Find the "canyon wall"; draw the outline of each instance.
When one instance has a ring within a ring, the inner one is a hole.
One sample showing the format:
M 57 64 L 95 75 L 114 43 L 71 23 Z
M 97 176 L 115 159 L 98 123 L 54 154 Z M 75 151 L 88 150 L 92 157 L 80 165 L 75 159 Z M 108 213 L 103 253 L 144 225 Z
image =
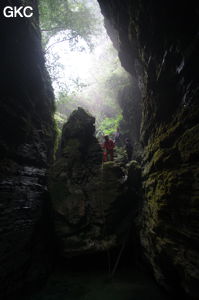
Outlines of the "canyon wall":
M 170 291 L 182 291 L 189 296 L 196 298 L 199 294 L 198 284 L 199 280 L 199 233 L 198 229 L 199 210 L 198 206 L 199 188 L 199 166 L 198 162 L 199 140 L 198 69 L 199 71 L 198 40 L 199 18 L 198 19 L 199 6 L 191 1 L 186 3 L 169 1 L 163 3 L 155 1 L 134 0 L 114 1 L 98 0 L 105 19 L 108 34 L 115 33 L 112 39 L 117 49 L 122 65 L 133 77 L 141 92 L 143 108 L 141 135 L 141 142 L 144 149 L 142 156 L 142 171 L 143 201 L 138 226 L 140 241 L 146 261 L 151 267 L 158 282 Z
M 0 106 L 0 224 L 0 246 L 0 298 L 5 300 L 8 295 L 24 285 L 28 288 L 33 279 L 41 280 L 46 276 L 48 261 L 46 250 L 49 231 L 49 205 L 47 200 L 46 175 L 46 169 L 53 156 L 54 130 L 54 123 L 52 116 L 54 109 L 54 98 L 49 77 L 45 69 L 43 52 L 41 46 L 41 38 L 38 23 L 37 1 L 9 1 L 10 6 L 28 4 L 34 7 L 34 18 L 5 18 L 1 16 L 0 23 L 1 36 L 0 34 L 1 85 Z M 1 8 L 8 5 L 8 1 L 1 1 Z
M 122 65 L 132 76 L 142 98 L 143 111 L 140 141 L 143 147 L 142 160 L 142 177 L 143 199 L 138 226 L 140 242 L 145 259 L 151 267 L 158 282 L 170 291 L 181 291 L 194 298 L 198 297 L 199 267 L 199 247 L 198 224 L 199 210 L 198 206 L 199 172 L 198 160 L 199 138 L 198 72 L 199 66 L 198 48 L 199 10 L 198 4 L 189 3 L 159 2 L 139 0 L 98 0 L 104 15 L 109 24 L 109 29 L 115 32 L 114 43 L 117 48 Z M 44 279 L 48 270 L 48 254 L 50 247 L 48 243 L 51 233 L 49 221 L 50 217 L 50 210 L 46 184 L 46 170 L 53 157 L 54 131 L 54 123 L 52 117 L 54 110 L 54 98 L 49 77 L 45 68 L 38 22 L 37 1 L 10 0 L 9 5 L 31 4 L 35 9 L 33 18 L 0 19 L 1 40 L 0 55 L 1 64 L 0 129 L 0 230 L 1 234 L 0 253 L 0 274 L 1 278 L 0 297 L 5 299 L 8 294 L 17 290 L 25 284 L 29 287 L 32 281 Z M 1 0 L 0 8 L 6 6 L 8 1 Z

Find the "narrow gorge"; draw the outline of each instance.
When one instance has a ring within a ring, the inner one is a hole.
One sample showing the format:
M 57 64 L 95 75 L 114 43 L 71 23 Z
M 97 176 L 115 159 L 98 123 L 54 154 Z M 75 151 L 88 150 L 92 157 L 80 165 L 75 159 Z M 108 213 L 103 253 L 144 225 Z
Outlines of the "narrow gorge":
M 103 162 L 103 153 L 99 140 L 96 136 L 96 117 L 81 107 L 76 108 L 64 123 L 59 143 L 57 137 L 58 128 L 54 118 L 56 102 L 50 76 L 46 68 L 42 45 L 38 0 L 2 0 L 0 7 L 1 14 L 5 6 L 32 6 L 34 11 L 33 17 L 0 18 L 1 43 L 0 58 L 1 62 L 0 133 L 0 268 L 0 299 L 66 299 L 70 300 L 93 299 L 121 300 L 140 299 L 173 299 L 179 296 L 186 299 L 199 299 L 199 105 L 198 101 L 199 45 L 199 4 L 192 2 L 164 2 L 137 0 L 98 0 L 106 30 L 117 52 L 122 66 L 130 75 L 130 79 L 119 91 L 117 98 L 122 113 L 121 128 L 132 141 L 134 150 L 133 159 L 129 162 L 123 158 L 123 153 L 119 153 L 113 161 Z M 102 271 L 103 285 L 98 281 Z

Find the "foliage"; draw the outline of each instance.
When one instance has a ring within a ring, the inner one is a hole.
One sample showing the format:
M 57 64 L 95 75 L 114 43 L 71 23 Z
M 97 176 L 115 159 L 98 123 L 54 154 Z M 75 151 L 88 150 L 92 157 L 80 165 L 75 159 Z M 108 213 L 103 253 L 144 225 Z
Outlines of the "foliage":
M 96 5 L 91 5 L 93 1 L 87 0 L 39 0 L 40 26 L 42 34 L 42 41 L 47 63 L 46 64 L 48 70 L 53 83 L 59 90 L 63 90 L 67 89 L 62 79 L 63 71 L 63 66 L 60 60 L 60 52 L 53 52 L 54 47 L 62 43 L 64 48 L 72 50 L 70 51 L 78 50 L 79 52 L 86 51 L 86 49 L 93 50 L 94 45 L 93 42 L 93 37 L 97 37 L 100 32 L 100 22 L 96 14 Z M 78 88 L 80 85 L 79 78 L 71 79 L 73 85 Z
M 108 135 L 113 137 L 113 136 L 116 131 L 119 124 L 120 120 L 121 122 L 122 116 L 120 113 L 116 118 L 105 118 L 100 122 L 98 127 L 97 128 L 97 136 L 99 136 Z
M 66 115 L 59 113 L 61 112 L 56 112 L 54 116 L 54 118 L 58 128 L 58 132 L 60 133 L 64 124 L 67 120 Z
M 96 117 L 96 135 L 99 137 L 105 134 L 113 135 L 122 119 L 121 110 L 118 104 L 117 99 L 118 92 L 126 85 L 129 80 L 127 73 L 125 73 L 121 66 L 115 50 L 111 47 L 109 42 L 105 46 L 99 60 L 99 58 L 94 56 L 93 59 L 92 69 L 90 72 L 90 81 L 83 83 L 77 82 L 77 87 L 72 94 L 68 91 L 63 91 L 58 94 L 56 105 L 58 113 L 59 112 L 69 118 L 70 113 L 79 106 L 87 109 L 90 113 Z
M 78 42 L 79 37 L 83 38 L 92 48 L 92 44 L 91 37 L 94 31 L 97 30 L 97 21 L 95 17 L 90 8 L 86 5 L 86 1 L 76 0 L 39 0 L 40 21 L 40 25 L 42 33 L 42 37 L 44 46 L 47 52 L 53 44 L 49 45 L 48 44 L 51 38 L 57 36 L 55 43 L 61 42 L 66 40 L 70 41 L 71 48 Z
M 76 94 L 68 94 L 67 92 L 61 91 L 63 92 L 60 92 L 57 98 L 56 106 L 57 112 L 60 114 L 58 115 L 63 117 L 62 118 L 66 120 L 69 117 L 73 110 L 75 110 L 78 106 L 78 101 L 76 96 L 74 95 Z
M 40 0 L 40 19 L 43 41 L 45 48 L 47 63 L 47 67 L 56 90 L 60 90 L 56 94 L 56 105 L 57 111 L 55 118 L 58 128 L 59 135 L 60 135 L 63 124 L 75 108 L 79 106 L 84 108 L 96 117 L 96 135 L 99 137 L 104 134 L 113 135 L 116 131 L 122 118 L 121 111 L 117 101 L 118 92 L 128 83 L 129 79 L 128 75 L 121 67 L 117 53 L 107 36 L 104 29 L 101 16 L 97 15 L 98 3 L 91 0 Z M 86 44 L 94 51 L 90 53 L 89 61 L 91 67 L 88 71 L 87 78 L 79 78 L 74 76 L 75 71 L 72 70 L 72 75 L 68 75 L 67 81 L 63 81 L 64 75 L 64 67 L 60 58 L 59 47 L 57 53 L 52 51 L 58 48 L 52 46 L 61 43 L 66 49 L 68 55 L 68 48 L 72 51 L 87 51 Z M 68 43 L 62 43 L 64 41 L 68 41 Z M 100 31 L 101 36 L 97 35 Z
M 56 155 L 59 145 L 59 144 L 61 137 L 61 130 L 58 125 L 58 122 L 57 122 L 55 117 L 54 116 L 55 120 L 54 125 L 55 135 L 55 139 L 53 153 L 53 157 L 54 161 L 56 159 Z

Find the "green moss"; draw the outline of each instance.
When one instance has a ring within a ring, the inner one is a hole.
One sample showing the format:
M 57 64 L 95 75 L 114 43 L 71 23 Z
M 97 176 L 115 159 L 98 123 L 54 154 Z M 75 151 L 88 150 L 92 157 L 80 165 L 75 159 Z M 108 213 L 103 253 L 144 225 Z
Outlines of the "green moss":
M 56 121 L 55 120 L 54 125 L 55 139 L 54 143 L 53 158 L 55 160 L 56 153 L 57 153 L 61 137 L 61 131 L 58 126 Z
M 185 132 L 180 139 L 179 143 L 178 144 L 178 148 L 184 161 L 188 161 L 190 159 L 194 158 L 194 156 L 198 158 L 199 154 L 199 125 L 197 125 L 192 128 L 185 131 Z

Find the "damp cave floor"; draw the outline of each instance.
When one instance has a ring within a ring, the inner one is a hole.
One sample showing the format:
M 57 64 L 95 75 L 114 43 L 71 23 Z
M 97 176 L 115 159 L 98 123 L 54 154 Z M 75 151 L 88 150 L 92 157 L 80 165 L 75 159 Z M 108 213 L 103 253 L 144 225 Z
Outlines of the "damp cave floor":
M 101 270 L 75 271 L 58 271 L 53 273 L 43 289 L 23 300 L 151 300 L 165 300 L 172 299 L 164 293 L 150 276 L 141 270 L 137 269 L 128 269 L 124 268 L 117 271 L 113 279 L 110 279 L 107 272 Z

